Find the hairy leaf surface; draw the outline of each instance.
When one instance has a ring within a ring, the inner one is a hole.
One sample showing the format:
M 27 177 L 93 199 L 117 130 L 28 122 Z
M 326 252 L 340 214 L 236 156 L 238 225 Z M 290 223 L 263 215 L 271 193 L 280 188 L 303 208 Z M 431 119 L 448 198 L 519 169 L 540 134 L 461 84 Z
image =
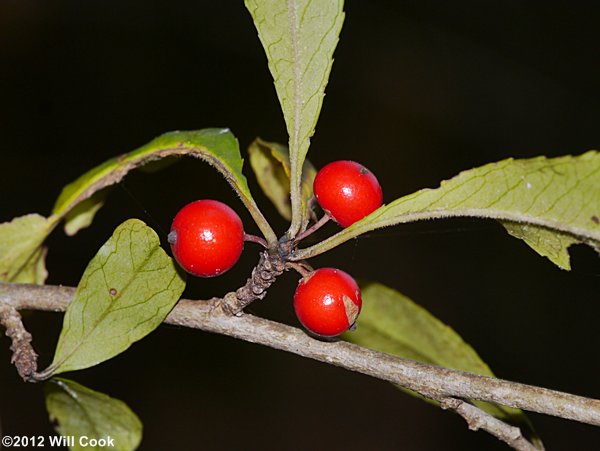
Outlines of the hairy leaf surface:
M 559 266 L 566 269 L 570 268 L 567 248 L 574 243 L 585 243 L 600 253 L 600 153 L 591 151 L 579 156 L 567 156 L 549 159 L 544 157 L 520 160 L 509 159 L 463 172 L 451 179 L 443 182 L 438 189 L 424 189 L 383 206 L 365 218 L 316 246 L 297 253 L 298 259 L 316 255 L 363 233 L 387 226 L 419 220 L 450 217 L 472 217 L 496 219 L 505 224 L 512 235 L 522 239 L 540 254 L 547 257 Z
M 297 189 L 297 196 L 292 196 L 292 209 L 299 229 L 301 217 L 300 183 L 303 164 L 310 145 L 310 138 L 314 133 L 323 102 L 325 89 L 333 62 L 333 53 L 337 44 L 344 19 L 343 0 L 246 0 L 245 4 L 252 16 L 260 39 L 267 56 L 269 69 L 272 75 L 288 131 L 291 167 L 292 193 Z

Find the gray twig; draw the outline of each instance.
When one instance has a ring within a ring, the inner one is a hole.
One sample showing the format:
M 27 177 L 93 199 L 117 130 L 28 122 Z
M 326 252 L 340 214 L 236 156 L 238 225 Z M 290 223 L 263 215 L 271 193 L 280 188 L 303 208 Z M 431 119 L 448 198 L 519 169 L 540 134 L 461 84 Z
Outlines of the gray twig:
M 440 401 L 441 408 L 445 410 L 449 410 L 453 411 L 465 419 L 470 430 L 476 431 L 480 429 L 489 433 L 518 451 L 544 451 L 542 443 L 537 447 L 525 438 L 519 428 L 508 424 L 503 421 L 496 418 L 473 405 L 460 399 L 454 398 L 445 398 Z
M 37 373 L 37 356 L 31 344 L 32 338 L 31 334 L 25 329 L 20 315 L 16 308 L 8 304 L 1 303 L 0 306 L 0 324 L 6 328 L 5 334 L 10 338 L 12 343 L 10 348 L 13 353 L 11 359 L 11 363 L 15 365 L 20 376 L 26 381 L 34 380 Z
M 342 341 L 327 342 L 314 339 L 296 328 L 247 314 L 233 316 L 216 307 L 222 303 L 221 298 L 208 301 L 181 300 L 166 318 L 165 323 L 178 325 L 226 335 L 250 342 L 264 345 L 355 371 L 405 387 L 431 399 L 440 400 L 455 398 L 486 401 L 590 424 L 600 426 L 600 400 L 592 399 L 543 388 L 440 367 L 386 354 Z M 74 288 L 58 286 L 43 286 L 0 283 L 0 304 L 17 310 L 26 309 L 53 311 L 65 311 L 75 292 Z M 499 429 L 497 424 L 465 404 L 447 400 L 445 406 L 464 416 L 471 425 L 476 426 L 489 432 L 508 433 L 505 425 Z M 516 437 L 513 446 L 525 446 Z M 514 435 L 504 436 L 511 440 Z

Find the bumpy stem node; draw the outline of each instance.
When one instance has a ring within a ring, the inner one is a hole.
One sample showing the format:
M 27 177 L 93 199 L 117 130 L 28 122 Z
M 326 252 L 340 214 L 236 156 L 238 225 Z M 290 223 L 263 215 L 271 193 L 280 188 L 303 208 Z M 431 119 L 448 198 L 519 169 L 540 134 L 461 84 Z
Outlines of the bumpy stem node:
M 246 284 L 237 290 L 225 296 L 220 304 L 221 308 L 226 312 L 233 315 L 240 315 L 243 309 L 252 302 L 264 298 L 269 287 L 273 284 L 277 277 L 283 273 L 286 268 L 285 261 L 277 254 L 270 254 L 267 250 L 260 253 L 260 259 L 258 264 L 253 270 L 251 275 L 247 280 Z
M 2 304 L 0 307 L 0 323 L 4 326 L 6 330 L 5 334 L 10 338 L 12 343 L 10 349 L 13 353 L 11 359 L 11 363 L 14 364 L 19 374 L 24 381 L 35 381 L 37 378 L 37 354 L 34 350 L 31 344 L 32 338 L 31 334 L 25 329 L 20 315 L 16 309 L 10 305 Z

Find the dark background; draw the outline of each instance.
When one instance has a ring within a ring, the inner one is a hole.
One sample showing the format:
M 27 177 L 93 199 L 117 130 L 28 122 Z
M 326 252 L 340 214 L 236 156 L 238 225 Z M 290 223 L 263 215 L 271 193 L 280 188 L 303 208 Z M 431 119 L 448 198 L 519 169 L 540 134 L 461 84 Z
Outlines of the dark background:
M 600 92 L 597 24 L 600 12 L 588 2 L 364 1 L 347 1 L 347 15 L 310 158 L 317 167 L 336 159 L 356 159 L 372 169 L 382 183 L 386 203 L 423 187 L 432 187 L 462 170 L 504 158 L 579 154 L 599 145 Z M 48 214 L 62 187 L 95 164 L 144 144 L 164 131 L 222 126 L 232 128 L 244 150 L 255 136 L 286 142 L 285 128 L 262 48 L 242 2 L 176 1 L 61 1 L 5 0 L 0 3 L 0 38 L 1 222 L 31 212 Z M 414 449 L 419 450 L 505 449 L 487 434 L 469 432 L 461 419 L 404 394 L 387 383 L 266 348 L 200 332 L 164 326 L 124 354 L 97 367 L 71 375 L 77 381 L 128 402 L 145 424 L 142 450 Z M 315 266 L 335 265 L 360 278 L 379 280 L 407 294 L 458 331 L 473 346 L 500 377 L 600 398 L 598 343 L 600 261 L 589 248 L 573 248 L 573 272 L 562 271 L 504 232 L 495 222 L 447 219 L 374 232 L 314 260 Z M 216 198 L 230 203 L 241 215 L 249 232 L 257 229 L 222 178 L 207 165 L 190 159 L 154 175 L 133 173 L 111 195 L 92 226 L 70 239 L 57 229 L 49 239 L 48 283 L 76 285 L 85 265 L 118 224 L 130 216 L 142 219 L 164 236 L 177 209 L 196 198 Z M 9 363 L 8 339 L 0 341 L 0 411 L 3 434 L 46 435 L 52 433 L 43 404 L 42 385 L 24 385 Z M 600 429 L 531 413 L 532 420 L 549 449 L 590 449 L 600 444 Z M 186 297 L 207 298 L 241 285 L 257 259 L 256 246 L 249 244 L 236 268 L 218 279 L 189 281 Z M 298 276 L 289 273 L 275 285 L 267 299 L 250 307 L 253 313 L 297 325 L 290 300 Z M 50 362 L 63 316 L 38 312 L 26 319 L 43 367 Z M 247 171 L 253 193 L 279 234 L 287 229 Z M 327 226 L 321 236 L 335 232 L 336 225 Z

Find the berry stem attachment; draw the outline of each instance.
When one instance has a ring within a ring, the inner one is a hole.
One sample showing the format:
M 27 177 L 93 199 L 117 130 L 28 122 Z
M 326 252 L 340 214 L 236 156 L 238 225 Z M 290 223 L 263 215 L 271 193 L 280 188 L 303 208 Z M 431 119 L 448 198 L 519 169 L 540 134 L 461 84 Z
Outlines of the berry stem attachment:
M 266 240 L 258 236 L 250 234 L 244 233 L 243 238 L 244 241 L 251 242 L 259 244 L 265 248 L 265 249 L 268 248 L 268 244 Z
M 291 268 L 297 271 L 302 277 L 308 276 L 311 272 L 315 271 L 314 270 L 309 264 L 301 262 L 286 262 L 286 268 Z
M 308 229 L 301 233 L 295 238 L 295 242 L 298 242 L 303 239 L 310 235 L 319 229 L 331 219 L 329 215 L 325 214 L 324 213 L 323 217 L 309 228 Z

